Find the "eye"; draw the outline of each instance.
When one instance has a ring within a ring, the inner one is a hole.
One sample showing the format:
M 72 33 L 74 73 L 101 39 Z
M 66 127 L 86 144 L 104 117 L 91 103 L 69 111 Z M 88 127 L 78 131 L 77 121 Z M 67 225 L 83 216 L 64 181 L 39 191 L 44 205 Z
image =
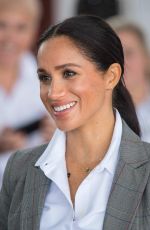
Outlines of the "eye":
M 42 83 L 47 84 L 51 83 L 51 77 L 47 75 L 42 74 L 38 74 L 39 81 Z
M 70 78 L 76 75 L 77 73 L 75 71 L 69 70 L 65 70 L 63 73 L 64 78 Z

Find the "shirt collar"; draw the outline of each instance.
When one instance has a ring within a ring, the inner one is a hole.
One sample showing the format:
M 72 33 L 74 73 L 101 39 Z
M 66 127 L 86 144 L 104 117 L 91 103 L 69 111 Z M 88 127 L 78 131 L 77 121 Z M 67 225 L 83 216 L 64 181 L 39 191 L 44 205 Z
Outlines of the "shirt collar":
M 53 166 L 58 164 L 61 159 L 64 158 L 65 151 L 66 147 L 65 148 L 66 141 L 66 137 L 65 133 L 58 129 L 57 128 L 51 140 L 46 149 L 42 155 L 38 160 L 35 165 L 36 166 L 44 167 L 44 166 L 48 164 L 50 166 L 48 167 L 53 167 Z

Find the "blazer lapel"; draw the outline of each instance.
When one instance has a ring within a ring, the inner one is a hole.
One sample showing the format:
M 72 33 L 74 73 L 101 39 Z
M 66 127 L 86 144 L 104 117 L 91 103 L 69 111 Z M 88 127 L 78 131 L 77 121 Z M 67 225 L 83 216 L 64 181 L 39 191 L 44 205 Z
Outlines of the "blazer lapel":
M 113 230 L 111 229 L 120 230 L 127 230 L 131 229 L 132 222 L 139 204 L 149 176 L 150 172 L 149 168 L 146 163 L 148 162 L 148 157 L 145 149 L 142 142 L 140 140 L 129 128 L 123 121 L 123 132 L 122 139 L 120 147 L 120 157 L 114 178 L 114 179 L 107 206 L 106 211 L 103 228 L 105 230 Z
M 27 173 L 25 186 L 24 191 L 22 204 L 21 211 L 21 225 L 20 229 L 23 230 L 27 230 L 31 229 L 34 230 L 38 230 L 40 225 L 40 219 L 42 212 L 46 195 L 47 192 L 50 185 L 50 181 L 44 174 L 40 168 L 34 166 L 36 161 L 34 161 L 30 166 Z

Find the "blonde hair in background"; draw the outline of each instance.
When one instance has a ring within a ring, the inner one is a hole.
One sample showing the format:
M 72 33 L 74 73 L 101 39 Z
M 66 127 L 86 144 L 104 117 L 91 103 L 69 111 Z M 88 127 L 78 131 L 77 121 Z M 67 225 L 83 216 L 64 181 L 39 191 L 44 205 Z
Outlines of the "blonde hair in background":
M 34 21 L 37 25 L 41 19 L 42 15 L 42 11 L 43 11 L 41 2 L 38 0 L 0 0 L 0 12 L 6 10 L 15 10 L 19 9 L 23 10 L 32 17 Z

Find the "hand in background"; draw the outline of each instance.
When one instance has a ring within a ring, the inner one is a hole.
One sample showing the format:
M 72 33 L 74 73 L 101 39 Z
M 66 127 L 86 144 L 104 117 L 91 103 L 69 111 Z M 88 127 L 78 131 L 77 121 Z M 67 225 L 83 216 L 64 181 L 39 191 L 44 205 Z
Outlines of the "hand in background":
M 7 128 L 3 130 L 0 134 L 0 153 L 7 151 L 13 151 L 17 149 L 20 149 L 24 147 L 26 142 L 26 135 L 24 133 L 20 132 L 13 131 L 13 129 Z

